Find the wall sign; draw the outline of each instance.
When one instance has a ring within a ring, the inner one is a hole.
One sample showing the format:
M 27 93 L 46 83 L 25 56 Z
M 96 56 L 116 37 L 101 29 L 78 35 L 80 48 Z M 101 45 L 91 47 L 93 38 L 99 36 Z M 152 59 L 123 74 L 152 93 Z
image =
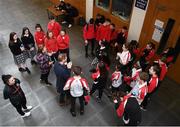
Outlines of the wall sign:
M 149 0 L 136 0 L 135 5 L 135 7 L 139 8 L 143 10 L 146 10 L 147 5 L 148 1 Z
M 153 33 L 152 38 L 152 39 L 157 42 L 160 42 L 160 40 L 164 31 L 164 29 L 157 26 L 156 25 Z
M 160 28 L 163 28 L 164 22 L 161 21 L 157 19 L 156 18 L 155 23 L 154 25 Z

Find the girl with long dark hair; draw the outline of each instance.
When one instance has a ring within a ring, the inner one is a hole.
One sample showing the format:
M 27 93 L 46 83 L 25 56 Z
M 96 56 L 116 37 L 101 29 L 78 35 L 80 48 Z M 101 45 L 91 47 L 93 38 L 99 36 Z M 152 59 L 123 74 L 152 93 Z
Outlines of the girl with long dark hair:
M 91 43 L 91 55 L 94 56 L 94 49 L 95 43 L 96 31 L 97 27 L 94 22 L 94 20 L 92 17 L 89 21 L 89 23 L 84 26 L 83 31 L 83 35 L 85 42 L 85 57 L 88 57 L 88 51 L 89 43 Z
M 36 49 L 33 35 L 31 33 L 28 27 L 24 27 L 22 31 L 21 39 L 24 46 L 26 52 L 28 56 L 31 60 L 31 64 L 36 64 L 36 60 L 35 62 L 34 58 L 36 54 Z
M 108 76 L 108 72 L 104 63 L 103 62 L 99 62 L 97 66 L 98 66 L 98 69 L 96 70 L 97 72 L 96 71 L 96 76 L 92 77 L 94 78 L 94 80 L 91 91 L 90 90 L 90 95 L 92 95 L 98 88 L 99 94 L 97 97 L 97 101 L 100 102 L 101 102 L 101 100 L 103 93 L 104 88 L 105 88 Z
M 25 63 L 27 58 L 27 57 L 24 52 L 25 50 L 24 46 L 20 39 L 18 38 L 16 33 L 15 32 L 11 32 L 10 35 L 9 43 L 9 47 L 11 51 L 11 52 L 13 55 L 15 63 L 18 67 L 20 72 L 24 72 L 27 71 L 30 75 L 30 70 L 28 68 Z

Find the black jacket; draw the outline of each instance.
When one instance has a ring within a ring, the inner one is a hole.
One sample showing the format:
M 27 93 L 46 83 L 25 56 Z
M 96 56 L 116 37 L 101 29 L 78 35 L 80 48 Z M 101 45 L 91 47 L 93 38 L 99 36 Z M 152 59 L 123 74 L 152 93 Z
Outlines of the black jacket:
M 32 35 L 33 34 L 29 34 L 28 38 L 27 36 L 22 36 L 21 39 L 24 46 L 26 50 L 30 50 L 30 48 L 35 47 L 35 43 L 34 38 Z
M 13 105 L 17 105 L 21 104 L 21 99 L 24 99 L 25 97 L 24 93 L 21 88 L 20 85 L 20 80 L 16 79 L 15 80 L 15 84 L 13 86 L 5 85 L 3 92 L 4 98 L 5 99 L 9 99 L 10 101 Z
M 22 45 L 23 47 L 23 45 L 19 38 L 18 37 L 16 44 L 15 42 L 11 42 L 9 43 L 9 47 L 13 55 L 20 55 L 22 52 L 20 48 Z
M 54 65 L 54 70 L 57 80 L 56 79 L 56 84 L 57 92 L 60 93 L 64 92 L 63 87 L 64 89 L 65 84 L 68 79 L 69 77 L 70 79 L 70 70 L 64 65 L 62 65 L 58 62 L 57 61 Z

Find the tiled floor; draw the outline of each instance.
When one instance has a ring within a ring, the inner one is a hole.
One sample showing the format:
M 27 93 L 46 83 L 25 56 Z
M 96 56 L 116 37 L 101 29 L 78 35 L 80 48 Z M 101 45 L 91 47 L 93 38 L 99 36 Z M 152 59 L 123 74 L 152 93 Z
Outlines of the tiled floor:
M 10 51 L 7 46 L 10 32 L 15 31 L 20 36 L 22 31 L 22 27 L 28 26 L 33 33 L 34 31 L 34 27 L 36 23 L 40 23 L 45 30 L 48 21 L 47 17 L 46 8 L 51 4 L 46 0 L 0 0 L 0 16 L 1 14 L 0 23 L 0 74 L 9 73 L 16 76 L 22 81 L 21 85 L 27 97 L 28 103 L 35 107 L 33 108 L 31 117 L 26 119 L 22 119 L 17 113 L 8 100 L 3 100 L 2 92 L 4 85 L 0 79 L 0 125 L 16 125 L 18 126 L 23 125 L 23 126 L 34 125 L 89 125 L 87 126 L 96 125 L 98 126 L 103 125 L 109 126 L 114 125 L 123 125 L 122 120 L 118 118 L 115 112 L 113 104 L 109 100 L 104 94 L 102 103 L 97 103 L 94 97 L 92 97 L 90 104 L 85 107 L 85 113 L 83 117 L 78 114 L 74 119 L 69 112 L 69 106 L 65 107 L 60 107 L 58 104 L 58 95 L 55 88 L 55 76 L 52 69 L 49 79 L 54 85 L 54 86 L 50 87 L 44 86 L 39 83 L 39 75 L 40 75 L 38 67 L 30 65 L 28 60 L 28 65 L 32 72 L 31 76 L 25 73 L 23 74 L 19 73 L 14 63 Z M 149 106 L 148 111 L 143 112 L 143 116 L 141 125 L 180 125 L 180 86 L 172 81 L 165 79 L 157 94 L 152 98 L 152 101 Z M 82 36 L 82 28 L 79 26 L 75 26 L 68 30 L 68 32 L 71 38 L 71 49 L 70 54 L 73 64 L 79 65 L 83 67 L 84 76 L 88 78 L 90 83 L 92 83 L 89 77 L 90 73 L 89 72 L 90 64 L 92 59 L 90 58 L 86 59 L 84 56 L 84 50 Z

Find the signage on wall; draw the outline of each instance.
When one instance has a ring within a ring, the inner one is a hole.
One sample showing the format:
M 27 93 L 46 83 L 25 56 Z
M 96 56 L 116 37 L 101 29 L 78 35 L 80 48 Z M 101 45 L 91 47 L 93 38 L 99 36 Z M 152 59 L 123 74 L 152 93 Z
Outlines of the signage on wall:
M 153 33 L 152 38 L 152 39 L 157 42 L 160 42 L 160 40 L 163 34 L 164 30 L 164 29 L 157 26 L 156 25 Z
M 139 8 L 143 10 L 146 10 L 147 5 L 148 1 L 149 0 L 136 0 L 135 5 L 135 7 Z

